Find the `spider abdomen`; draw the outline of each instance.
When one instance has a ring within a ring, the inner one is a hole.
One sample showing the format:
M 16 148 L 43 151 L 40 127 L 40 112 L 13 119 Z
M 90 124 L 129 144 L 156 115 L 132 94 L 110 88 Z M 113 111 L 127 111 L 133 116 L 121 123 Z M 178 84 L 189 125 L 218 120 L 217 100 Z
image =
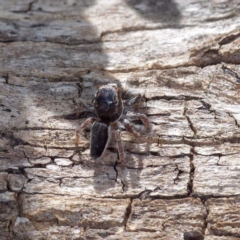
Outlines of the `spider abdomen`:
M 109 138 L 109 126 L 107 123 L 103 122 L 96 121 L 93 125 L 92 127 L 91 138 L 90 154 L 92 158 L 97 158 L 101 157 L 101 156 L 107 147 L 108 146 Z

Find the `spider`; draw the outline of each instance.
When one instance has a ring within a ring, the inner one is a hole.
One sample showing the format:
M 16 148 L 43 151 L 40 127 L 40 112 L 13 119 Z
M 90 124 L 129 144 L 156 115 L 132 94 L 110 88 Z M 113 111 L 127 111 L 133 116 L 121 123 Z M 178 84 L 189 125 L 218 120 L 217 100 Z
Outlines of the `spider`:
M 84 129 L 88 127 L 91 124 L 93 124 L 91 133 L 90 148 L 90 156 L 96 159 L 101 158 L 107 148 L 113 131 L 115 134 L 115 138 L 117 145 L 119 160 L 121 163 L 121 167 L 124 168 L 124 149 L 120 134 L 120 124 L 122 124 L 128 132 L 132 133 L 135 137 L 139 137 L 140 135 L 135 127 L 127 118 L 128 116 L 137 118 L 143 123 L 147 132 L 151 131 L 151 125 L 146 115 L 139 113 L 125 110 L 123 106 L 134 106 L 136 111 L 138 109 L 138 105 L 142 95 L 139 94 L 129 99 L 130 100 L 123 101 L 122 96 L 122 91 L 117 84 L 108 84 L 98 87 L 96 92 L 93 103 L 94 110 L 96 117 L 90 117 L 85 120 L 78 128 L 76 132 L 76 146 L 79 142 L 79 135 L 83 133 Z

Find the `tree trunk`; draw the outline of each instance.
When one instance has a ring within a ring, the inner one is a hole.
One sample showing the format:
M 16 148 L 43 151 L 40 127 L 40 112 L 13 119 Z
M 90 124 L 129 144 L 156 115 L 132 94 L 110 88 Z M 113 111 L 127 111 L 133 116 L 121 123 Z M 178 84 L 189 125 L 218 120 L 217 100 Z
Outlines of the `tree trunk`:
M 20 240 L 33 239 L 164 239 L 227 240 L 240 239 L 240 194 L 240 166 L 239 162 L 240 144 L 240 6 L 239 1 L 215 0 L 208 1 L 154 0 L 67 0 L 63 1 L 41 0 L 1 0 L 0 5 L 0 113 L 0 238 Z M 152 125 L 152 132 L 137 138 L 123 130 L 121 136 L 125 146 L 125 168 L 121 170 L 113 137 L 106 153 L 100 162 L 89 158 L 89 130 L 80 140 L 79 147 L 75 145 L 75 130 L 88 116 L 80 103 L 91 104 L 97 87 L 108 82 L 117 83 L 133 94 L 139 93 L 143 96 L 139 111 L 147 115 Z

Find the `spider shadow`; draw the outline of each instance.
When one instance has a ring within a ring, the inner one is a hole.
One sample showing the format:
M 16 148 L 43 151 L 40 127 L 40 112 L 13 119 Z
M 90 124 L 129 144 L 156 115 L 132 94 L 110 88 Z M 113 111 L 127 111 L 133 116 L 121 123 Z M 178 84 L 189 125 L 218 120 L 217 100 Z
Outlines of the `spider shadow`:
M 126 3 L 133 9 L 142 17 L 150 20 L 153 22 L 158 22 L 173 23 L 178 24 L 179 21 L 181 17 L 181 14 L 176 3 L 172 0 L 125 0 Z
M 117 168 L 118 170 L 118 178 L 120 182 L 121 182 L 123 186 L 123 190 L 124 194 L 132 196 L 140 193 L 143 189 L 142 190 L 141 178 L 143 177 L 144 171 L 145 166 L 144 165 L 145 157 L 147 156 L 146 154 L 132 153 L 128 151 L 125 151 L 125 158 L 126 160 L 124 168 L 122 169 L 120 163 Z

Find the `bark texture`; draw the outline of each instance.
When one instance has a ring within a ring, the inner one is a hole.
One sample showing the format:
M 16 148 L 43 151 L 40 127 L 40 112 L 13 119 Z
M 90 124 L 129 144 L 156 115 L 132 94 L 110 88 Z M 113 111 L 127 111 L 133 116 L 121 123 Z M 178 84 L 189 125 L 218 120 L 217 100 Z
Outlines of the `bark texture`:
M 0 207 L 0 240 L 54 239 L 122 239 L 231 240 L 240 239 L 240 72 L 240 2 L 236 0 L 185 1 L 173 0 L 27 0 L 0 0 L 0 7 Z M 123 130 L 121 134 L 125 146 L 126 168 L 121 170 L 113 138 L 103 160 L 96 162 L 89 157 L 89 130 L 81 140 L 79 147 L 75 147 L 75 131 L 78 125 L 83 122 L 87 114 L 82 114 L 77 119 L 76 112 L 85 110 L 77 107 L 81 101 L 91 104 L 97 86 L 109 82 L 119 83 L 133 93 L 142 93 L 143 99 L 139 112 L 147 115 L 152 125 L 152 133 L 137 138 Z

